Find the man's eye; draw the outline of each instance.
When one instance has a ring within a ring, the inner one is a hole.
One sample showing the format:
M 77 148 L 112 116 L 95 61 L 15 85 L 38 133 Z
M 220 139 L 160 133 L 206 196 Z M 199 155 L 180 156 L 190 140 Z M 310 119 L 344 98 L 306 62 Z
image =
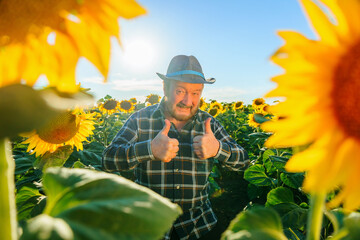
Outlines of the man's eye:
M 184 91 L 178 90 L 175 92 L 180 95 L 180 94 L 184 94 Z

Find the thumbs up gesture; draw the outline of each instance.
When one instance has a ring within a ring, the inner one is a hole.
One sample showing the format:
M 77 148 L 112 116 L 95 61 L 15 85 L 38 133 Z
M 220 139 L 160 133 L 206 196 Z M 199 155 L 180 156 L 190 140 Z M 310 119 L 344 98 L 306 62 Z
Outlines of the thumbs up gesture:
M 199 135 L 194 137 L 193 142 L 193 148 L 196 155 L 201 159 L 205 159 L 213 157 L 217 155 L 220 145 L 219 141 L 216 139 L 211 129 L 211 125 L 210 124 L 211 118 L 207 118 L 205 121 L 205 134 L 203 135 Z
M 171 125 L 170 121 L 166 119 L 165 120 L 165 125 L 164 127 L 156 136 L 151 142 L 151 149 L 153 154 L 155 158 L 165 162 L 170 162 L 176 155 L 179 150 L 179 143 L 177 139 L 171 138 L 168 137 L 168 133 L 170 129 Z

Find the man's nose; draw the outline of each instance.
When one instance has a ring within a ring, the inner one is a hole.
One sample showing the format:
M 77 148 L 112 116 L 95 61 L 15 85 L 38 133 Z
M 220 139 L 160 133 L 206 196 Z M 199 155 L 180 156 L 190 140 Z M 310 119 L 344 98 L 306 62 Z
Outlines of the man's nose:
M 185 94 L 184 99 L 183 97 L 182 103 L 187 106 L 190 106 L 192 102 L 191 95 L 189 94 Z

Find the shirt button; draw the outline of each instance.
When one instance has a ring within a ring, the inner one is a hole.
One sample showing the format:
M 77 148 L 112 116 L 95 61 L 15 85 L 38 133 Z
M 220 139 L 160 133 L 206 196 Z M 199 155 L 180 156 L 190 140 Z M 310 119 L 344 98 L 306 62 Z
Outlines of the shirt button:
M 178 169 L 173 170 L 176 172 L 177 172 L 180 170 Z
M 176 189 L 180 189 L 180 186 L 178 185 L 177 184 Z

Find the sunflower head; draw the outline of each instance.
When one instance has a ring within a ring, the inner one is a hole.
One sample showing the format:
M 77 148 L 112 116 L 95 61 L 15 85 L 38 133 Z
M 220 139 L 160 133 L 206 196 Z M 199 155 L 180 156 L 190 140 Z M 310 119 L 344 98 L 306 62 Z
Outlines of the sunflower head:
M 234 103 L 233 106 L 234 111 L 239 110 L 244 108 L 244 105 L 242 101 L 238 101 Z
M 148 105 L 153 105 L 159 103 L 161 98 L 159 95 L 155 94 L 152 94 L 148 95 L 145 101 L 147 104 Z
M 252 113 L 254 114 L 249 114 L 248 117 L 248 125 L 254 128 L 256 128 L 260 126 L 261 124 L 262 123 L 258 123 L 255 118 L 255 114 L 261 114 L 259 113 Z M 262 113 L 261 115 L 263 116 Z
M 124 100 L 120 102 L 119 106 L 119 110 L 122 112 L 128 113 L 133 111 L 135 108 L 134 104 L 129 100 L 130 101 L 126 100 Z
M 266 115 L 271 114 L 270 108 L 271 109 L 270 105 L 265 103 L 265 104 L 260 105 L 256 110 L 255 108 L 255 112 L 258 113 L 263 113 L 261 114 Z
M 62 146 L 69 145 L 73 147 L 77 147 L 78 150 L 82 150 L 83 147 L 82 142 L 87 140 L 86 138 L 92 134 L 93 134 L 92 130 L 94 129 L 93 114 L 87 114 L 81 110 L 78 109 L 73 111 L 67 111 L 59 115 L 45 126 L 39 129 L 34 130 L 30 133 L 22 134 L 22 136 L 29 138 L 22 143 L 29 144 L 27 151 L 34 149 L 32 153 L 36 153 L 36 156 L 42 155 L 47 152 L 53 153 L 57 148 Z
M 99 110 L 105 114 L 109 114 L 110 115 L 114 113 L 118 110 L 119 102 L 116 100 L 111 98 L 111 99 L 106 100 L 102 103 L 100 103 L 99 108 Z
M 358 186 L 360 179 L 360 109 L 357 104 L 360 100 L 360 32 L 359 23 L 360 1 L 330 1 L 300 0 L 301 4 L 316 32 L 318 39 L 309 39 L 299 33 L 292 31 L 284 31 L 278 32 L 285 42 L 270 59 L 285 70 L 283 74 L 271 79 L 278 84 L 275 89 L 267 93 L 265 97 L 280 97 L 286 100 L 271 107 L 272 115 L 284 117 L 278 121 L 269 121 L 262 126 L 263 130 L 275 133 L 264 143 L 268 147 L 287 147 L 311 145 L 303 151 L 295 154 L 286 164 L 286 170 L 290 172 L 307 172 L 302 189 L 313 194 L 325 194 L 337 189 L 338 193 L 330 206 L 334 207 L 342 204 L 346 210 L 357 210 L 360 206 L 360 190 Z
M 211 102 L 210 107 L 210 109 L 216 108 L 220 110 L 218 111 L 221 112 L 223 111 L 223 105 L 220 103 L 216 101 L 212 101 L 214 102 Z
M 208 105 L 205 100 L 205 98 L 201 97 L 200 100 L 199 104 L 199 108 L 204 111 L 205 111 Z
M 254 109 L 259 109 L 264 103 L 265 105 L 265 100 L 262 98 L 257 98 L 253 100 L 252 105 L 253 109 L 256 110 Z
M 137 99 L 135 98 L 131 98 L 129 101 L 133 104 L 137 104 Z
M 75 136 L 79 129 L 79 124 L 78 126 L 76 115 L 70 112 L 65 112 L 67 113 L 62 114 L 48 124 L 44 127 L 40 129 L 37 129 L 37 133 L 40 139 L 44 141 L 48 142 L 52 144 L 58 144 L 63 143 L 68 141 Z
M 233 109 L 233 104 L 231 103 L 224 103 L 223 106 L 223 111 L 221 112 L 224 112 L 229 111 Z
M 221 110 L 218 108 L 210 108 L 208 111 L 209 114 L 215 118 L 217 116 L 221 113 Z
M 33 86 L 41 74 L 46 75 L 50 85 L 64 92 L 75 92 L 79 90 L 76 86 L 75 75 L 76 65 L 80 57 L 85 57 L 97 67 L 103 76 L 107 77 L 110 55 L 110 37 L 119 37 L 118 17 L 132 18 L 144 13 L 146 11 L 134 1 L 113 1 L 109 0 L 99 1 L 61 0 L 55 2 L 50 0 L 36 1 L 23 1 L 1 0 L 0 5 L 0 69 L 7 69 L 6 73 L 1 71 L 0 87 L 25 81 L 27 85 Z M 100 47 L 92 47 L 96 45 Z

